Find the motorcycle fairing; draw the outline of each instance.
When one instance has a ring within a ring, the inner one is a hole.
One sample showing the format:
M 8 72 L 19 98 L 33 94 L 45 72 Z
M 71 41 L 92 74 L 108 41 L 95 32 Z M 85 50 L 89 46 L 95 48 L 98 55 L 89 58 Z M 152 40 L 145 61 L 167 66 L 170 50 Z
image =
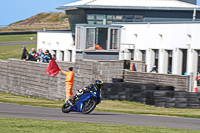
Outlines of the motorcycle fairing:
M 86 100 L 92 98 L 93 96 L 96 100 L 97 96 L 93 93 L 95 92 L 90 92 L 92 93 L 87 93 L 83 95 L 78 99 L 76 100 L 74 105 L 72 107 L 71 105 L 70 111 L 73 111 L 82 112 L 82 108 L 83 104 Z

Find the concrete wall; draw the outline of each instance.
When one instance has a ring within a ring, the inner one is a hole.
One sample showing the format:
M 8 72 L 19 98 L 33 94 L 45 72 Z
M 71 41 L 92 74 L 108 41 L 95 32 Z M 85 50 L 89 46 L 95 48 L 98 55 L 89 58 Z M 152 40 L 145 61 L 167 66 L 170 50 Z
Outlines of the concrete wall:
M 80 52 L 77 52 L 76 55 L 76 59 L 80 59 L 78 60 L 82 59 L 97 60 L 116 60 L 116 62 L 119 58 L 119 53 L 117 52 L 105 51 L 107 52 L 103 51 L 84 51 Z
M 20 95 L 45 98 L 48 99 L 65 99 L 65 75 L 60 73 L 54 77 L 48 76 L 45 72 L 48 64 L 44 63 L 34 62 L 27 62 L 16 59 L 10 59 L 6 61 L 0 60 L 0 92 L 9 92 L 13 94 Z M 62 62 L 56 61 L 61 69 L 66 71 L 70 67 L 74 67 L 75 74 L 74 81 L 73 91 L 75 92 L 76 89 L 80 89 L 92 83 L 98 79 L 98 74 L 104 82 L 111 82 L 113 77 L 122 78 L 122 74 L 123 62 L 118 61 L 108 62 L 100 61 L 102 62 L 94 61 L 83 61 L 77 60 L 77 63 L 66 62 Z
M 8 68 L 7 70 L 8 66 L 8 61 L 0 60 L 0 91 L 3 91 L 8 89 L 7 85 L 7 81 L 8 77 L 7 78 L 8 72 Z
M 186 76 L 176 75 L 166 74 L 150 73 L 146 73 L 130 71 L 127 71 L 126 70 L 124 78 L 125 77 L 124 81 L 133 83 L 148 84 L 162 85 L 167 86 L 173 86 L 175 91 L 189 91 L 189 82 L 190 76 Z
M 0 60 L 0 92 L 9 92 L 13 94 L 27 96 L 38 97 L 57 100 L 58 99 L 65 99 L 65 75 L 60 73 L 54 77 L 49 76 L 45 73 L 48 63 L 32 62 L 26 62 L 21 60 L 15 59 L 10 59 L 6 61 Z M 189 82 L 189 76 L 171 75 L 159 74 L 136 72 L 127 72 L 123 73 L 124 61 L 103 61 L 81 60 L 77 60 L 76 63 L 68 62 L 61 62 L 57 61 L 58 65 L 61 69 L 66 71 L 70 67 L 74 67 L 74 73 L 75 71 L 74 80 L 74 84 L 73 89 L 74 93 L 77 89 L 80 89 L 88 85 L 101 78 L 105 83 L 112 83 L 112 78 L 121 78 L 125 77 L 125 81 L 127 82 L 143 84 L 147 84 L 147 86 L 152 86 L 152 84 L 168 86 L 174 86 L 176 91 L 180 90 L 183 91 L 187 91 L 189 85 L 188 80 Z M 121 89 L 127 89 L 126 86 Z M 127 88 L 132 88 L 131 85 Z M 106 94 L 104 92 L 102 95 Z

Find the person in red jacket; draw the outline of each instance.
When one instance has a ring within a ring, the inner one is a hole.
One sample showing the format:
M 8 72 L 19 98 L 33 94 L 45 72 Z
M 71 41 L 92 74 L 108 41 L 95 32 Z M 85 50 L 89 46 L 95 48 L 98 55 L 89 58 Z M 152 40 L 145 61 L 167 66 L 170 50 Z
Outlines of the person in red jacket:
M 73 96 L 73 92 L 72 89 L 73 85 L 74 75 L 73 67 L 71 67 L 67 70 L 70 70 L 67 72 L 60 69 L 61 72 L 66 75 L 65 84 L 66 82 L 66 88 L 65 86 L 66 94 L 65 92 L 66 96 L 65 103 L 69 98 L 70 100 Z

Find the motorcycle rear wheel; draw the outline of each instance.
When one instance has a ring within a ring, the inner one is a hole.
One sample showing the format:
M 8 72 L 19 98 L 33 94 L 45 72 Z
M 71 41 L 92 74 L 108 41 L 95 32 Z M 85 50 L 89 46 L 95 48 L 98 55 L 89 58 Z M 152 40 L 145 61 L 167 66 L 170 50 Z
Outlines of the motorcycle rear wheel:
M 89 99 L 85 101 L 82 108 L 82 113 L 85 114 L 89 114 L 90 113 L 95 109 L 96 105 L 96 100 L 94 99 Z
M 65 113 L 69 113 L 70 111 L 71 106 L 67 103 L 64 103 L 62 107 L 62 112 Z

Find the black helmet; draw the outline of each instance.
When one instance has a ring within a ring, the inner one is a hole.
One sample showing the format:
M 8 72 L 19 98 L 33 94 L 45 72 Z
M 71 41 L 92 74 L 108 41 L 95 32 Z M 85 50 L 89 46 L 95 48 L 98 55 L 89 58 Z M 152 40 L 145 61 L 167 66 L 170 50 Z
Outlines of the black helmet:
M 94 84 L 94 85 L 96 89 L 100 89 L 103 84 L 103 82 L 99 80 L 96 80 Z
M 87 86 L 90 90 L 91 89 L 95 86 L 92 84 L 91 84 Z

